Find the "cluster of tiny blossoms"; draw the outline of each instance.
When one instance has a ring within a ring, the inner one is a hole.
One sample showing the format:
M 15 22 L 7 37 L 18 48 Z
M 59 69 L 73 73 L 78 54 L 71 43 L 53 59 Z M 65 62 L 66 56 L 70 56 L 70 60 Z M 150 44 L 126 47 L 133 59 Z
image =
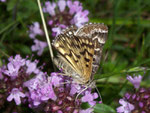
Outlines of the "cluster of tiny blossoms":
M 89 19 L 88 18 L 89 11 L 87 10 L 83 10 L 82 4 L 78 1 L 74 1 L 74 2 L 70 0 L 59 0 L 57 3 L 48 1 L 46 2 L 45 3 L 43 7 L 43 12 L 48 14 L 49 15 L 47 19 L 48 30 L 51 34 L 51 37 L 54 37 L 61 33 L 62 29 L 63 29 L 72 25 L 79 27 L 86 23 Z M 42 29 L 40 28 L 40 24 L 38 22 L 34 22 L 29 28 L 29 37 L 34 40 L 34 45 L 31 46 L 32 51 L 36 51 L 38 56 L 42 55 L 44 48 L 48 46 L 47 45 L 46 41 L 42 41 L 40 40 L 45 40 L 44 33 Z M 43 39 L 39 40 L 39 37 L 37 40 L 37 36 L 43 37 Z
M 148 113 L 150 110 L 150 88 L 140 88 L 140 83 L 142 79 L 142 76 L 140 75 L 138 76 L 133 76 L 135 77 L 129 76 L 127 76 L 127 79 L 133 84 L 135 89 L 134 88 L 134 92 L 127 92 L 123 98 L 124 99 L 120 99 L 119 102 L 122 106 L 118 107 L 117 110 L 118 113 Z
M 0 67 L 0 108 L 4 108 L 7 102 L 8 103 L 15 103 L 17 107 L 17 105 L 28 105 L 29 108 L 34 110 L 35 111 L 37 110 L 42 112 L 49 113 L 67 113 L 65 112 L 72 113 L 90 113 L 94 110 L 92 108 L 96 103 L 95 99 L 99 98 L 97 93 L 92 93 L 90 88 L 89 87 L 86 91 L 82 92 L 80 96 L 76 99 L 77 94 L 81 92 L 84 88 L 84 87 L 79 85 L 79 84 L 72 83 L 72 82 L 71 78 L 64 76 L 58 74 L 58 73 L 54 72 L 49 76 L 48 77 L 47 73 L 41 71 L 43 67 L 43 66 L 39 67 L 37 66 L 38 62 L 37 60 L 33 61 L 27 59 L 29 58 L 23 59 L 20 55 L 16 55 L 14 58 L 12 57 L 9 58 L 9 62 L 6 66 Z M 88 103 L 91 107 L 87 109 L 82 109 L 80 105 L 84 103 Z M 14 104 L 10 104 L 11 109 Z M 7 111 L 10 112 L 12 111 Z
M 6 2 L 6 0 L 0 0 L 0 2 Z
M 1 108 L 8 102 L 6 101 L 10 102 L 14 100 L 17 106 L 21 104 L 21 102 L 25 102 L 26 97 L 26 90 L 24 88 L 24 82 L 30 79 L 32 79 L 30 78 L 39 74 L 39 73 L 43 73 L 44 74 L 41 70 L 40 72 L 40 68 L 37 67 L 38 61 L 36 60 L 32 62 L 26 58 L 26 59 L 21 58 L 21 56 L 20 55 L 16 55 L 13 59 L 13 57 L 11 57 L 8 59 L 9 61 L 7 65 L 2 65 L 4 66 L 0 67 L 0 108 Z M 12 103 L 11 105 L 13 105 Z M 10 107 L 9 105 L 8 107 Z

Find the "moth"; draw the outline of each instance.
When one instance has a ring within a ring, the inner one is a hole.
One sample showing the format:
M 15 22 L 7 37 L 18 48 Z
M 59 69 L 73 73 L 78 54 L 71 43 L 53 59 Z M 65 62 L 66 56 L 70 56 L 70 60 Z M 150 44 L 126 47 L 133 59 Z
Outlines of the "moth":
M 72 77 L 73 81 L 74 81 L 79 84 L 86 84 L 90 83 L 93 79 L 93 77 L 97 70 L 100 64 L 100 61 L 102 54 L 103 47 L 107 39 L 108 29 L 104 24 L 96 23 L 88 23 L 90 24 L 86 24 L 79 28 L 73 26 L 66 29 L 54 39 L 52 44 L 54 47 L 58 52 L 57 58 L 53 59 L 55 64 L 58 68 L 63 70 L 65 74 Z

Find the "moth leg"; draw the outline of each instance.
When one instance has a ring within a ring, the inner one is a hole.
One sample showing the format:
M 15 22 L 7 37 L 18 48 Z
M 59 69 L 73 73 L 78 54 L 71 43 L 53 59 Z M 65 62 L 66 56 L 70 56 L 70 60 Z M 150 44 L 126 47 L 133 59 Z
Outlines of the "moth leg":
M 86 87 L 78 93 L 75 99 L 76 102 L 80 94 L 89 88 L 90 87 Z
M 102 104 L 103 102 L 101 94 L 98 89 L 96 85 L 96 80 L 91 80 L 88 85 L 87 87 L 95 88 L 97 90 L 98 96 L 100 97 Z
M 80 94 L 86 90 L 90 87 L 92 87 L 90 85 L 92 84 L 93 86 L 93 82 L 95 86 L 95 84 L 92 80 L 92 82 L 89 82 L 86 86 L 85 84 L 85 88 L 78 93 L 75 99 L 75 101 L 76 101 Z
M 60 75 L 71 77 L 71 75 L 64 73 L 57 73 Z
M 67 82 L 63 82 L 61 83 L 62 85 L 67 84 L 71 84 L 73 82 L 68 81 Z

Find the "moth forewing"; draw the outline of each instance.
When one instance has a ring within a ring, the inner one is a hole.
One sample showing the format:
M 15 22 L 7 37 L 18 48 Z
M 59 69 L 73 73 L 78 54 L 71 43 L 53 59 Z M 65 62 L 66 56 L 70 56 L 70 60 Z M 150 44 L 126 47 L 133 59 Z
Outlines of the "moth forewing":
M 76 84 L 77 83 L 82 84 L 80 83 L 84 84 L 86 80 L 85 79 L 85 78 L 80 75 L 84 75 L 81 73 L 80 72 L 77 67 L 76 69 L 70 64 L 72 63 L 68 63 L 68 62 L 62 55 L 58 55 L 58 58 L 55 58 L 54 61 L 55 64 L 58 68 L 63 69 L 63 70 L 65 74 L 65 75 L 70 76 L 72 77 Z
M 71 76 L 70 73 L 76 73 L 76 71 L 72 65 L 61 55 L 59 54 L 58 53 L 57 58 L 54 59 L 54 62 L 56 66 L 60 69 L 63 69 L 66 75 L 67 74 L 69 76 Z
M 73 68 L 71 69 L 75 72 L 72 74 L 71 72 L 70 74 L 74 79 L 74 80 L 79 82 L 80 79 L 83 83 L 84 83 L 88 81 L 88 80 L 91 75 L 90 70 L 92 69 L 91 65 L 92 61 L 92 58 L 90 62 L 86 62 L 85 59 L 86 59 L 90 60 L 87 52 L 89 52 L 88 47 L 85 46 L 88 46 L 88 42 L 89 42 L 87 38 L 87 41 L 85 40 L 78 41 L 77 37 L 71 38 L 66 36 L 66 44 L 62 43 L 63 40 L 61 39 L 56 39 L 58 40 L 53 43 L 53 44 L 56 49 L 57 49 L 60 54 L 58 60 L 58 61 L 62 63 L 59 63 L 55 64 L 58 65 L 63 65 L 63 66 L 57 66 L 60 67 L 64 68 L 64 64 L 65 63 L 65 65 L 69 65 L 70 68 L 65 69 L 67 68 L 65 67 L 64 71 L 65 70 L 66 72 L 70 72 L 67 70 Z M 89 66 L 87 68 L 85 64 L 86 64 L 89 63 L 91 63 L 87 65 Z M 91 53 L 94 54 L 94 53 L 95 52 Z M 64 63 L 63 63 L 61 62 L 65 62 Z M 72 35 L 71 37 L 73 37 Z M 62 38 L 64 38 L 63 36 Z

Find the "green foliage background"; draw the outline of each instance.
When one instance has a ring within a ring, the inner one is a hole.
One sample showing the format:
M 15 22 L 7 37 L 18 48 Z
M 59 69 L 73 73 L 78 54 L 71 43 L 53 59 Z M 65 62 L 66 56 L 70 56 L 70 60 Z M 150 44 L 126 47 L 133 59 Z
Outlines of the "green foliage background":
M 149 87 L 150 75 L 149 71 L 150 63 L 150 6 L 150 0 L 129 0 L 131 1 L 123 0 L 80 0 L 85 8 L 83 9 L 88 9 L 90 12 L 89 17 L 91 22 L 104 23 L 109 27 L 109 32 L 108 39 L 103 52 L 103 57 L 101 63 L 100 68 L 95 77 L 98 81 L 97 82 L 97 86 L 101 94 L 103 99 L 104 105 L 98 105 L 94 108 L 96 113 L 102 110 L 107 113 L 114 112 L 118 105 L 118 100 L 123 96 L 126 91 L 132 90 L 133 86 L 128 82 L 126 80 L 126 74 L 133 75 L 133 74 L 137 75 L 142 74 L 140 75 L 144 76 L 141 86 L 145 87 Z M 10 56 L 18 54 L 21 54 L 22 57 L 33 56 L 30 48 L 33 42 L 29 37 L 27 32 L 30 24 L 35 21 L 41 22 L 40 14 L 38 9 L 37 0 L 9 0 L 5 3 L 0 3 L 0 66 L 4 64 L 3 60 L 8 58 Z M 48 53 L 48 47 L 40 57 L 35 55 L 32 59 L 39 59 L 41 64 L 45 62 L 46 64 L 45 69 L 49 73 L 53 71 L 52 64 L 50 57 Z M 147 68 L 144 72 L 142 67 Z

